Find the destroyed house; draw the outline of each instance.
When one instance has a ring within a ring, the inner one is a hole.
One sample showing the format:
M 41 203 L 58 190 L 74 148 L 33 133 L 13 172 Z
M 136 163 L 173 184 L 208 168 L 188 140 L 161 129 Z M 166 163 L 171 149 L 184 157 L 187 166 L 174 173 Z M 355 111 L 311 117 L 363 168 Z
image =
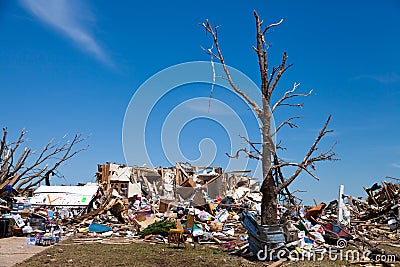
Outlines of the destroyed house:
M 221 167 L 213 166 L 194 166 L 188 163 L 177 162 L 174 167 L 164 168 L 151 168 L 125 165 L 107 162 L 106 164 L 98 165 L 98 172 L 96 173 L 97 181 L 105 190 L 114 189 L 123 199 L 126 204 L 130 198 L 135 196 L 148 195 L 152 196 L 157 195 L 164 199 L 183 199 L 185 200 L 193 198 L 195 194 L 202 194 L 201 192 L 207 193 L 210 197 L 214 197 L 224 195 L 228 192 L 233 192 L 238 182 L 245 183 L 249 186 L 255 184 L 255 179 L 243 175 L 249 171 L 232 172 L 228 173 L 224 172 Z
M 142 193 L 147 194 L 156 191 L 156 183 L 161 181 L 161 176 L 158 169 L 141 167 L 133 167 L 120 164 L 112 163 L 108 162 L 105 164 L 98 164 L 98 170 L 96 174 L 97 182 L 103 186 L 105 190 L 113 189 L 124 199 L 128 199 L 137 196 L 141 195 Z

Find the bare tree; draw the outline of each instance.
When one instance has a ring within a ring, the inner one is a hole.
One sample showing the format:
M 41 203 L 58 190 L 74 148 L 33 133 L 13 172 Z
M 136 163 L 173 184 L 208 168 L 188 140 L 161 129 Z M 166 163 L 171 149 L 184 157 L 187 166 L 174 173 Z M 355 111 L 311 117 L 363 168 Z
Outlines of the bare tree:
M 50 181 L 50 176 L 56 174 L 57 168 L 61 166 L 64 162 L 73 157 L 80 152 L 87 149 L 88 146 L 77 148 L 78 144 L 85 140 L 80 133 L 76 133 L 71 140 L 66 140 L 66 136 L 60 141 L 50 140 L 42 150 L 38 153 L 34 151 L 27 145 L 22 150 L 22 146 L 26 141 L 26 132 L 23 128 L 16 142 L 7 143 L 7 137 L 8 133 L 6 128 L 3 128 L 3 136 L 0 145 L 0 192 L 4 190 L 7 185 L 10 185 L 19 192 L 22 193 L 29 189 L 34 187 L 44 181 L 49 185 Z
M 212 26 L 208 20 L 200 25 L 211 35 L 213 44 L 211 49 L 202 49 L 209 55 L 221 63 L 225 76 L 233 90 L 246 100 L 258 117 L 260 124 L 260 130 L 262 137 L 262 142 L 260 150 L 252 141 L 242 137 L 251 147 L 251 152 L 244 148 L 236 152 L 236 155 L 231 157 L 238 157 L 240 152 L 244 153 L 249 157 L 262 161 L 263 182 L 261 188 L 262 196 L 261 220 L 263 224 L 275 224 L 278 222 L 277 215 L 277 199 L 278 195 L 284 192 L 288 195 L 291 202 L 294 203 L 294 199 L 290 194 L 288 187 L 299 175 L 303 170 L 314 178 L 318 179 L 314 172 L 316 162 L 328 160 L 335 160 L 334 155 L 333 146 L 328 150 L 315 155 L 318 149 L 318 145 L 322 138 L 328 133 L 333 131 L 327 129 L 331 116 L 329 116 L 317 137 L 300 163 L 290 162 L 285 162 L 278 156 L 277 151 L 281 145 L 274 143 L 273 136 L 285 126 L 292 128 L 298 128 L 294 121 L 300 117 L 291 117 L 281 123 L 274 129 L 271 128 L 272 117 L 274 112 L 280 107 L 286 106 L 291 107 L 302 107 L 302 104 L 294 103 L 290 103 L 292 99 L 309 96 L 312 92 L 306 93 L 297 93 L 298 83 L 294 84 L 293 88 L 284 92 L 277 102 L 271 104 L 271 97 L 274 93 L 277 86 L 283 75 L 292 65 L 287 63 L 287 55 L 284 51 L 280 64 L 276 67 L 269 67 L 268 51 L 269 45 L 266 40 L 266 35 L 271 29 L 280 25 L 283 21 L 283 19 L 276 23 L 264 26 L 255 10 L 254 14 L 256 25 L 256 44 L 253 48 L 257 56 L 261 82 L 261 88 L 262 106 L 260 106 L 252 99 L 240 88 L 236 85 L 229 71 L 219 43 L 218 34 L 218 27 Z M 293 174 L 289 177 L 284 177 L 281 168 L 291 166 L 295 168 Z

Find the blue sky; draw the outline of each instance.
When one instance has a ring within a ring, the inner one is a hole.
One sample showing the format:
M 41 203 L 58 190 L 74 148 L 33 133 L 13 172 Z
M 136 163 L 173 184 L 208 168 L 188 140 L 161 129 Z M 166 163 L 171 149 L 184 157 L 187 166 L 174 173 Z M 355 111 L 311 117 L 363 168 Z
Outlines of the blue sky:
M 308 192 L 296 195 L 309 203 L 314 197 L 317 201 L 336 199 L 339 184 L 344 183 L 346 193 L 363 197 L 362 186 L 368 186 L 388 175 L 398 177 L 400 170 L 400 144 L 398 140 L 400 104 L 400 27 L 400 2 L 396 0 L 379 1 L 228 1 L 150 1 L 146 2 L 130 1 L 30 1 L 0 1 L 0 86 L 3 111 L 0 115 L 1 127 L 7 127 L 12 135 L 16 136 L 22 127 L 29 130 L 30 145 L 38 149 L 53 137 L 61 139 L 67 132 L 71 135 L 78 131 L 90 136 L 88 143 L 91 147 L 60 169 L 66 180 L 55 180 L 60 183 L 74 184 L 79 181 L 92 181 L 97 164 L 109 161 L 125 163 L 122 145 L 122 130 L 125 111 L 137 88 L 153 75 L 172 65 L 192 61 L 208 61 L 209 57 L 200 49 L 200 44 L 207 48 L 211 43 L 199 24 L 207 18 L 220 27 L 220 41 L 227 63 L 245 74 L 259 85 L 256 57 L 251 47 L 255 43 L 253 9 L 257 10 L 266 23 L 273 23 L 284 17 L 283 25 L 267 36 L 271 45 L 271 63 L 278 63 L 283 51 L 287 51 L 290 63 L 295 63 L 280 85 L 278 92 L 290 88 L 294 82 L 302 83 L 298 91 L 307 92 L 313 88 L 313 96 L 302 100 L 304 108 L 300 110 L 282 109 L 274 116 L 277 122 L 291 115 L 303 116 L 299 129 L 281 131 L 278 137 L 288 149 L 283 155 L 286 159 L 301 160 L 329 113 L 333 115 L 331 127 L 335 132 L 324 140 L 323 148 L 337 141 L 336 151 L 341 160 L 337 162 L 318 164 L 317 175 L 322 179 L 318 182 L 303 174 L 293 185 L 292 189 L 304 189 Z M 223 127 L 209 121 L 196 120 L 186 125 L 179 141 L 187 158 L 199 157 L 198 142 L 204 138 L 212 138 L 219 145 L 215 165 L 224 165 L 226 160 L 223 155 L 229 147 Z M 154 112 L 167 112 L 181 100 L 208 95 L 210 87 L 190 85 L 190 90 L 176 90 L 160 102 Z M 224 97 L 224 88 L 215 88 L 215 99 L 225 100 L 234 107 L 244 104 L 232 96 Z M 150 129 L 159 129 L 165 116 L 152 115 Z M 149 135 L 149 151 L 157 151 L 160 137 Z M 165 165 L 165 159 L 157 156 L 154 164 Z M 242 107 L 244 121 L 251 121 Z

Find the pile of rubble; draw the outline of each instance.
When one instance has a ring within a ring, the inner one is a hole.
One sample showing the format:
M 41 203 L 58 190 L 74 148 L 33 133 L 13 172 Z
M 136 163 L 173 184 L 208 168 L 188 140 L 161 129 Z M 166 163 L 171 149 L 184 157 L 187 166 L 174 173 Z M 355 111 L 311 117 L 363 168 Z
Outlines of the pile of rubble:
M 279 224 L 266 226 L 259 223 L 261 197 L 260 193 L 247 190 L 241 186 L 237 186 L 233 197 L 211 198 L 206 195 L 201 195 L 201 201 L 193 199 L 200 196 L 196 193 L 186 202 L 166 200 L 162 198 L 137 197 L 128 208 L 124 208 L 123 202 L 117 194 L 103 196 L 99 208 L 79 217 L 60 221 L 66 231 L 76 234 L 76 242 L 96 241 L 112 238 L 124 238 L 127 242 L 140 240 L 157 243 L 196 244 L 218 245 L 223 250 L 234 254 L 261 260 L 275 260 L 284 258 L 285 260 L 318 259 L 334 255 L 343 257 L 343 250 L 356 249 L 360 256 L 351 258 L 349 262 L 358 263 L 373 262 L 377 255 L 386 255 L 392 260 L 400 260 L 400 255 L 379 249 L 377 245 L 382 244 L 396 247 L 400 246 L 399 239 L 400 235 L 397 226 L 399 219 L 398 198 L 400 185 L 384 182 L 380 186 L 376 185 L 365 189 L 369 196 L 364 200 L 344 195 L 341 188 L 340 197 L 327 205 L 323 203 L 310 207 L 287 205 L 279 205 Z M 174 233 L 180 233 L 183 238 L 174 238 Z M 94 225 L 101 226 L 97 228 L 90 227 Z M 364 254 L 366 248 L 370 253 Z
M 343 196 L 347 201 L 341 209 L 347 214 L 344 218 L 339 218 L 342 224 L 347 226 L 354 232 L 368 240 L 381 241 L 387 241 L 389 242 L 395 240 L 395 231 L 398 227 L 398 223 L 400 223 L 400 211 L 399 207 L 400 199 L 400 185 L 387 182 L 382 182 L 380 186 L 376 182 L 371 188 L 363 187 L 368 196 L 364 200 L 348 196 Z M 338 209 L 338 201 L 332 201 L 326 208 L 326 215 L 322 219 L 329 220 L 337 220 Z
M 313 207 L 293 207 L 286 214 L 282 214 L 280 225 L 263 227 L 256 224 L 249 214 L 245 215 L 244 223 L 251 237 L 250 233 L 266 231 L 261 238 L 259 234 L 249 240 L 249 250 L 256 256 L 259 251 L 264 251 L 263 246 L 268 245 L 268 250 L 263 255 L 272 259 L 277 257 L 277 251 L 287 259 L 292 257 L 306 259 L 324 258 L 327 254 L 332 259 L 346 259 L 350 263 L 358 263 L 363 264 L 375 262 L 392 262 L 400 260 L 400 254 L 384 250 L 379 245 L 391 246 L 396 248 L 400 247 L 400 236 L 398 225 L 400 221 L 399 197 L 400 191 L 400 185 L 382 181 L 382 185 L 374 184 L 371 188 L 363 187 L 368 196 L 364 199 L 344 195 L 344 186 L 340 187 L 338 199 L 331 202 L 327 205 L 323 202 Z M 343 258 L 343 251 L 356 254 L 346 254 L 347 258 Z
M 251 192 L 242 188 L 243 183 L 239 183 L 235 197 L 211 198 L 201 191 L 194 191 L 188 200 L 182 201 L 156 197 L 135 196 L 129 204 L 125 205 L 123 199 L 115 190 L 104 191 L 100 185 L 99 190 L 102 194 L 97 194 L 90 202 L 95 203 L 96 210 L 91 204 L 86 213 L 80 216 L 58 219 L 57 223 L 63 226 L 65 234 L 69 236 L 74 235 L 81 239 L 75 241 L 86 240 L 93 241 L 94 236 L 98 242 L 102 238 L 124 238 L 128 240 L 144 240 L 154 242 L 167 242 L 167 236 L 149 232 L 148 236 L 143 234 L 143 230 L 158 222 L 171 222 L 172 229 L 181 229 L 188 233 L 191 241 L 202 244 L 215 244 L 223 246 L 225 250 L 235 250 L 245 243 L 247 234 L 241 223 L 240 215 L 243 210 L 251 210 L 260 212 L 260 204 L 261 198 L 260 193 Z M 92 228 L 93 225 L 105 227 Z M 248 193 L 243 194 L 244 190 Z
M 178 162 L 174 168 L 149 169 L 142 167 L 131 167 L 108 163 L 100 166 L 97 175 L 97 185 L 88 185 L 77 188 L 67 187 L 38 189 L 29 203 L 25 199 L 14 205 L 14 214 L 3 204 L 3 213 L 11 213 L 16 225 L 14 233 L 34 236 L 42 245 L 45 235 L 53 244 L 58 235 L 73 236 L 74 242 L 103 242 L 116 239 L 120 242 L 143 242 L 185 244 L 205 244 L 216 246 L 233 254 L 260 260 L 290 260 L 324 258 L 328 255 L 342 255 L 343 251 L 354 249 L 363 255 L 350 263 L 370 262 L 376 260 L 376 255 L 389 255 L 395 260 L 400 260 L 400 255 L 379 249 L 378 245 L 382 244 L 400 248 L 398 225 L 400 221 L 399 199 L 400 189 L 399 184 L 384 182 L 365 189 L 367 197 L 363 199 L 345 195 L 343 186 L 340 187 L 338 199 L 327 204 L 321 203 L 311 207 L 296 204 L 291 201 L 278 204 L 278 215 L 279 223 L 275 225 L 261 225 L 260 221 L 262 196 L 254 179 L 246 177 L 244 171 L 227 174 L 217 167 L 198 167 Z M 56 190 L 66 189 L 62 194 Z M 365 256 L 366 247 L 370 253 Z

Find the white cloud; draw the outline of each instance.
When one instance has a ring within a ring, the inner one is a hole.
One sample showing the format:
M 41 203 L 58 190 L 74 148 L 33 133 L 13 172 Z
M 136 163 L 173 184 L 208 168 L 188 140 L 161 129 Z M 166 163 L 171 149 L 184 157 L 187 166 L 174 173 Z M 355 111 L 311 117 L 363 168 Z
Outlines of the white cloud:
M 24 8 L 25 8 L 43 22 L 47 24 L 63 34 L 73 41 L 79 48 L 90 54 L 100 61 L 107 65 L 112 66 L 113 64 L 111 60 L 87 28 L 88 24 L 92 24 L 94 21 L 94 16 L 87 7 L 80 2 L 69 0 L 53 0 L 49 1 L 45 0 L 20 0 Z
M 400 82 L 400 75 L 394 72 L 389 72 L 391 73 L 382 74 L 378 74 L 360 75 L 354 78 L 355 79 L 357 80 L 362 79 L 371 79 L 377 81 L 377 82 L 386 84 L 389 83 L 393 83 Z
M 396 168 L 400 168 L 400 163 L 392 163 L 391 166 Z

